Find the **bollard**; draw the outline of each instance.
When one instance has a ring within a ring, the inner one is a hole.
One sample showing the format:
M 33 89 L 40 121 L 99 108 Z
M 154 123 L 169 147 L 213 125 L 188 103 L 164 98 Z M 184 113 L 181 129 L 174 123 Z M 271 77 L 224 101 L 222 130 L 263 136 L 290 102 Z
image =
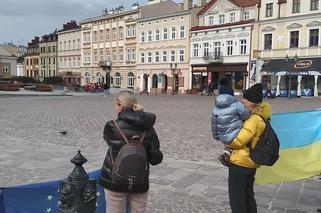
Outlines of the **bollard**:
M 71 161 L 75 166 L 75 167 L 71 174 L 64 180 L 60 181 L 59 188 L 59 213 L 94 213 L 96 209 L 96 201 L 97 197 L 96 192 L 97 191 L 96 186 L 96 180 L 92 179 L 89 179 L 89 175 L 85 171 L 82 165 L 87 162 L 87 159 L 82 155 L 79 149 L 77 155 L 72 158 Z

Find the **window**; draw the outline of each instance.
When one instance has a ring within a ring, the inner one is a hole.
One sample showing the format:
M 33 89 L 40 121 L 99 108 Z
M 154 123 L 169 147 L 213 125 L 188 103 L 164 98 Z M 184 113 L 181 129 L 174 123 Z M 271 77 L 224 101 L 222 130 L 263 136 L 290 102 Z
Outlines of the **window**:
M 129 72 L 128 75 L 128 87 L 134 87 L 134 74 L 131 72 Z
M 249 12 L 244 12 L 244 20 L 249 20 Z
M 299 13 L 300 11 L 300 0 L 293 0 L 293 4 L 292 11 L 294 13 Z
M 193 57 L 198 57 L 198 44 L 193 44 Z
M 62 49 L 62 42 L 60 41 L 59 46 L 60 52 Z
M 141 63 L 145 63 L 145 54 L 143 53 L 141 53 L 141 61 L 140 59 Z
M 73 67 L 76 67 L 76 59 L 77 58 L 73 57 Z M 55 61 L 54 60 L 54 62 L 55 62 Z
M 136 53 L 135 49 L 132 49 L 132 61 L 136 61 Z
M 233 22 L 231 23 L 235 22 L 235 13 L 230 13 L 230 22 Z
M 104 53 L 103 49 L 100 49 L 100 61 L 104 61 Z
M 171 30 L 172 35 L 171 38 L 174 39 L 176 38 L 176 28 L 174 27 L 172 27 Z
M 141 43 L 145 42 L 145 33 L 143 32 L 141 32 Z
M 270 3 L 266 4 L 266 17 L 272 17 L 273 15 L 273 3 Z
M 120 50 L 119 55 L 119 60 L 121 63 L 124 59 L 124 55 L 123 50 Z
M 110 62 L 111 61 L 110 54 L 110 53 L 109 49 L 106 49 L 106 61 Z
M 264 37 L 264 49 L 267 50 L 272 49 L 272 34 L 265 34 Z
M 113 28 L 112 33 L 112 40 L 116 40 L 116 28 Z
M 78 59 L 78 67 L 82 66 L 80 65 L 81 61 L 80 57 L 79 56 Z
M 93 42 L 97 42 L 98 40 L 98 32 L 96 31 L 94 31 L 93 40 Z M 70 50 L 70 47 L 69 48 Z
M 73 49 L 76 49 L 76 42 L 77 41 L 73 40 Z M 55 49 L 53 45 L 53 50 L 55 53 Z
M 80 39 L 77 39 L 77 48 L 80 49 Z
M 180 38 L 184 38 L 185 36 L 185 28 L 186 27 L 182 26 L 180 28 Z
M 55 46 L 52 46 L 53 52 L 57 51 L 55 50 Z
M 168 30 L 169 29 L 165 28 L 163 30 L 163 39 L 166 40 L 168 39 Z
M 158 41 L 160 40 L 160 31 L 157 29 L 155 33 L 155 40 Z
M 184 62 L 184 50 L 179 50 L 179 62 Z
M 132 57 L 132 52 L 131 54 L 132 50 L 131 49 L 127 49 L 127 60 L 128 62 L 132 60 L 131 55 Z
M 155 53 L 155 62 L 158 63 L 160 62 L 160 53 L 161 52 L 157 51 Z
M 243 39 L 241 40 L 240 41 L 240 53 L 241 55 L 245 55 L 247 52 L 247 40 Z
M 219 24 L 224 24 L 225 20 L 224 21 L 225 17 L 224 15 L 219 15 Z
M 112 56 L 113 62 L 116 62 L 117 59 L 116 50 L 113 50 L 112 52 Z
M 163 62 L 167 62 L 167 51 L 163 51 Z
M 3 73 L 9 73 L 9 64 L 3 64 L 3 71 L 2 69 Z
M 120 27 L 119 30 L 119 39 L 123 40 L 122 39 L 124 38 L 124 31 L 123 27 Z
M 290 32 L 290 48 L 297 48 L 299 45 L 299 31 L 294 31 Z
M 309 45 L 310 47 L 314 46 L 318 46 L 319 44 L 319 29 L 310 29 L 309 32 L 310 36 L 309 34 Z
M 149 42 L 152 41 L 152 31 L 148 31 L 148 40 Z
M 214 42 L 214 57 L 222 55 L 221 54 L 221 42 Z
M 227 41 L 227 55 L 233 55 L 233 41 Z
M 204 47 L 203 52 L 203 56 L 208 56 L 209 54 L 209 43 L 204 43 L 203 46 Z
M 127 25 L 127 37 L 132 37 L 132 28 L 130 24 L 128 27 Z
M 136 26 L 134 25 L 132 25 L 132 37 L 135 37 L 136 35 Z
M 93 54 L 94 56 L 94 62 L 97 62 L 98 58 L 97 57 L 98 52 L 96 51 L 98 50 L 94 50 Z
M 210 26 L 214 25 L 214 16 L 210 16 L 209 19 L 209 24 Z
M 318 10 L 319 4 L 319 0 L 311 0 L 310 6 L 310 10 Z
M 85 80 L 86 84 L 89 84 L 90 82 L 90 75 L 87 71 L 85 74 Z
M 152 53 L 150 52 L 148 52 L 147 62 L 150 63 L 152 63 Z
M 116 87 L 120 87 L 121 85 L 121 77 L 120 73 L 116 72 L 118 73 L 115 73 L 115 85 Z
M 176 60 L 176 54 L 175 50 L 171 50 L 171 62 L 175 62 Z
M 104 31 L 102 30 L 100 30 L 100 41 L 103 42 L 104 40 Z
M 110 39 L 110 30 L 108 28 L 106 31 L 106 40 L 109 41 Z

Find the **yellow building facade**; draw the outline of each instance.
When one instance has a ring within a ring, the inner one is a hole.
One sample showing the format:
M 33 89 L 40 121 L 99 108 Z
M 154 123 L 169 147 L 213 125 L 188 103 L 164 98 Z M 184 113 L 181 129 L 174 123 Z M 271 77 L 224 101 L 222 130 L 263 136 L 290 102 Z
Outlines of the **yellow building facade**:
M 319 0 L 293 0 L 289 1 L 279 0 L 262 0 L 258 8 L 258 18 L 254 26 L 252 40 L 252 59 L 254 63 L 254 67 L 249 77 L 252 81 L 257 82 L 262 81 L 263 85 L 271 84 L 276 95 L 283 96 L 295 96 L 312 95 L 317 96 L 321 91 L 321 81 L 319 76 L 321 75 L 321 59 L 320 55 L 321 51 L 320 39 L 321 17 L 320 4 Z

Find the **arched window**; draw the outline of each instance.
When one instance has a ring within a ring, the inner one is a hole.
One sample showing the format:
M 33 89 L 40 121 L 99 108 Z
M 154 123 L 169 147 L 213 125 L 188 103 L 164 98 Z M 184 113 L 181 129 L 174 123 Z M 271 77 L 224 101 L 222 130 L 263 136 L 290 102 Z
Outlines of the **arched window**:
M 119 72 L 115 73 L 115 86 L 117 87 L 121 87 L 121 78 L 122 78 Z
M 134 74 L 131 72 L 129 72 L 128 75 L 128 87 L 134 87 Z
M 85 74 L 85 80 L 86 84 L 90 83 L 90 75 L 87 71 Z
M 158 88 L 158 78 L 157 74 L 154 74 L 152 77 L 152 88 Z
M 102 83 L 102 76 L 100 72 L 97 72 L 96 75 L 96 81 L 98 84 Z

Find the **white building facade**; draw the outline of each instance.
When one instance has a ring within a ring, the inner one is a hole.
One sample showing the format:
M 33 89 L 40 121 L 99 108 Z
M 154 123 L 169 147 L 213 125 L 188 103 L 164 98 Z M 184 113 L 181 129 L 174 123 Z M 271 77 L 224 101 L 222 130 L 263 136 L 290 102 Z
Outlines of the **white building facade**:
M 82 83 L 81 66 L 81 33 L 80 28 L 74 20 L 65 24 L 62 30 L 58 31 L 58 75 L 63 77 L 65 85 L 77 85 Z
M 213 84 L 215 90 L 218 88 L 220 78 L 226 78 L 230 80 L 232 88 L 240 91 L 248 85 L 248 73 L 250 69 L 250 65 L 251 41 L 253 25 L 256 17 L 257 5 L 257 1 L 248 1 L 240 2 L 225 0 L 211 0 L 198 14 L 199 26 L 191 28 L 191 34 L 190 53 L 191 57 L 190 61 L 192 78 L 191 86 L 194 93 L 198 92 L 201 88 L 205 88 L 208 84 Z

